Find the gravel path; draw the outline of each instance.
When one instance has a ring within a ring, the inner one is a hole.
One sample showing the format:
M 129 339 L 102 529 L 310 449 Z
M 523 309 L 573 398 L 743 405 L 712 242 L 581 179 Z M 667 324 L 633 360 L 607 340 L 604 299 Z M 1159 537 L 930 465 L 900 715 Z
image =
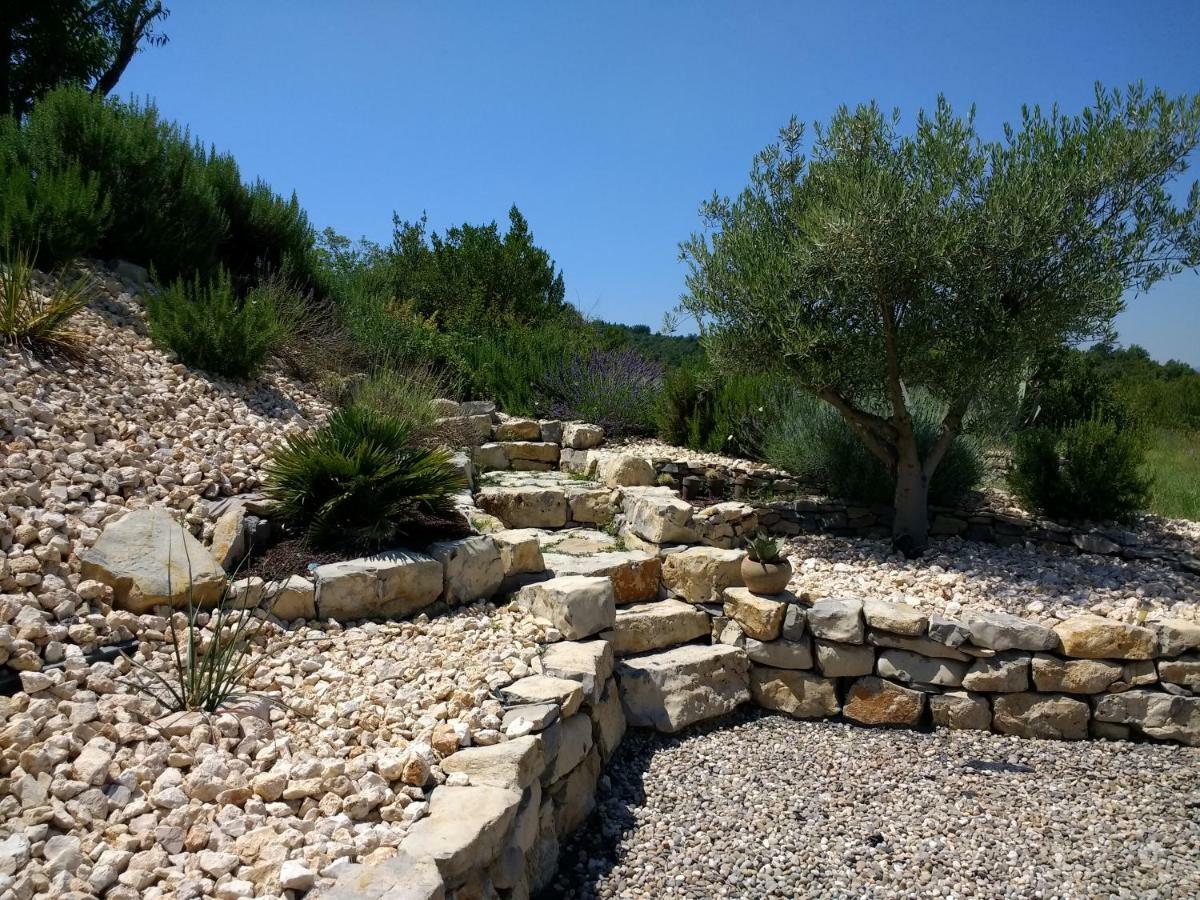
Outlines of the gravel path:
M 1200 897 L 1200 750 L 1163 745 L 1093 742 L 1082 744 L 1009 738 L 987 733 L 866 730 L 842 724 L 800 722 L 769 714 L 749 713 L 717 726 L 670 737 L 641 731 L 629 733 L 601 784 L 597 814 L 562 850 L 558 879 L 545 891 L 544 898 L 858 898 L 863 897 L 1050 898 L 1177 898 Z

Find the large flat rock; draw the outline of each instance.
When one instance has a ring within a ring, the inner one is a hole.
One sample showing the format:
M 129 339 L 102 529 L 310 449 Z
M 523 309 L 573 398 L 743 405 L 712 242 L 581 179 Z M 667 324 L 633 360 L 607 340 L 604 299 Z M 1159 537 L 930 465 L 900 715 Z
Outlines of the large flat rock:
M 368 557 L 320 566 L 316 571 L 316 605 L 319 616 L 341 620 L 402 617 L 411 615 L 435 602 L 443 592 L 443 565 L 428 555 L 404 549 L 395 549 Z
M 693 525 L 693 509 L 691 505 L 677 496 L 670 488 L 662 487 L 626 488 L 623 494 L 623 505 L 627 527 L 638 537 L 655 544 L 686 544 L 697 543 L 700 537 Z
M 601 576 L 592 577 L 571 575 L 558 577 L 525 586 L 518 594 L 518 601 L 535 616 L 550 623 L 568 640 L 580 640 L 612 627 L 615 621 L 615 597 L 611 580 Z
M 509 528 L 562 528 L 568 520 L 568 502 L 565 490 L 560 487 L 529 484 L 512 486 L 494 485 L 485 486 L 476 496 L 475 500 L 478 507 L 502 521 Z
M 711 628 L 709 616 L 702 610 L 689 603 L 673 600 L 662 600 L 623 606 L 617 610 L 612 639 L 614 654 L 624 656 L 658 650 L 686 643 L 708 635 Z
M 749 684 L 749 660 L 741 649 L 726 645 L 687 645 L 662 652 L 623 660 L 617 664 L 617 674 L 627 721 L 630 725 L 653 728 L 663 732 L 675 732 L 694 723 L 729 713 L 750 699 Z
M 543 552 L 544 567 L 557 576 L 567 575 L 606 576 L 613 582 L 615 603 L 624 604 L 655 599 L 658 595 L 662 566 L 660 557 L 638 550 L 615 550 L 601 551 L 583 555 L 555 551 Z
M 400 846 L 401 850 L 416 858 L 431 857 L 444 879 L 452 883 L 462 880 L 473 871 L 489 864 L 501 850 L 517 811 L 522 795 L 517 791 L 486 785 L 460 787 L 441 785 L 432 792 L 428 815 L 411 826 Z
M 705 547 L 693 547 L 668 555 L 663 562 L 662 581 L 669 592 L 691 603 L 721 603 L 726 588 L 742 586 L 741 564 L 745 551 Z
M 113 587 L 115 607 L 137 613 L 147 612 L 157 605 L 169 605 L 177 608 L 186 607 L 190 601 L 198 605 L 214 602 L 220 597 L 226 583 L 225 572 L 205 548 L 166 509 L 156 507 L 131 511 L 116 522 L 106 527 L 95 544 L 79 553 L 82 577 Z

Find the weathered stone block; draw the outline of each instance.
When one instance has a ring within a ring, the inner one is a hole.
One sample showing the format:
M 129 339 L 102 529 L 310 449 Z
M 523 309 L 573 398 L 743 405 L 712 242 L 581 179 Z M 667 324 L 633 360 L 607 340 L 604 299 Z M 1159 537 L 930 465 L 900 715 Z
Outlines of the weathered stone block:
M 586 450 L 594 448 L 603 443 L 604 437 L 603 429 L 596 425 L 577 422 L 568 422 L 563 425 L 562 436 L 562 446 L 577 450 Z
M 845 644 L 816 639 L 816 655 L 818 667 L 826 677 L 850 677 L 870 675 L 875 671 L 875 654 L 873 646 Z
M 286 621 L 301 619 L 312 619 L 316 617 L 315 594 L 315 586 L 313 582 L 299 575 L 293 575 L 280 582 L 272 583 L 264 587 L 263 593 L 267 601 L 271 613 Z
M 924 636 L 929 623 L 928 617 L 913 607 L 872 598 L 868 598 L 863 601 L 863 613 L 868 626 L 901 635 L 916 636 Z
M 482 472 L 507 470 L 511 464 L 504 447 L 497 443 L 485 443 L 472 449 L 472 456 L 475 467 Z
M 485 486 L 475 498 L 479 508 L 501 520 L 508 528 L 561 528 L 567 523 L 568 507 L 566 493 L 560 488 L 531 486 Z
M 1132 690 L 1124 693 L 1103 695 L 1095 700 L 1095 719 L 1101 722 L 1131 725 L 1146 735 L 1160 739 L 1176 740 L 1188 746 L 1200 746 L 1200 698 L 1176 696 L 1154 691 Z
M 546 581 L 525 586 L 518 594 L 518 600 L 535 616 L 549 622 L 569 640 L 579 640 L 614 627 L 616 612 L 614 590 L 610 578 L 594 576 L 559 576 Z
M 862 601 L 855 598 L 832 598 L 818 601 L 807 612 L 808 627 L 814 636 L 823 640 L 854 644 L 863 644 L 865 633 Z
M 993 657 L 974 660 L 961 685 L 968 690 L 992 692 L 1013 692 L 1028 691 L 1030 686 L 1030 654 L 1019 651 L 1002 651 Z
M 602 453 L 598 462 L 597 474 L 600 481 L 610 487 L 652 486 L 656 480 L 653 467 L 646 459 L 629 454 L 616 454 Z
M 113 588 L 113 604 L 115 608 L 137 613 L 149 612 L 155 605 L 168 605 L 178 608 L 187 607 L 189 600 L 198 605 L 214 602 L 220 597 L 226 583 L 226 574 L 205 548 L 165 508 L 154 507 L 129 512 L 113 524 L 107 525 L 94 545 L 78 553 L 83 579 L 98 581 Z
M 724 590 L 724 614 L 738 623 L 747 637 L 760 641 L 771 641 L 780 636 L 786 610 L 786 602 L 780 599 L 754 594 L 744 587 L 735 587 Z
M 1058 694 L 1013 693 L 997 695 L 993 700 L 993 728 L 1002 733 L 1026 737 L 1073 740 L 1085 739 L 1088 734 L 1089 707 L 1086 703 Z
M 453 882 L 463 879 L 474 870 L 482 868 L 491 862 L 503 846 L 521 799 L 521 794 L 515 791 L 489 786 L 456 787 L 441 785 L 431 795 L 428 815 L 411 826 L 400 846 L 401 850 L 415 857 L 431 857 L 445 880 Z
M 401 549 L 397 549 L 354 560 L 324 565 L 316 569 L 316 605 L 320 616 L 342 620 L 353 619 L 402 617 L 411 615 L 436 601 L 443 591 L 443 565 L 428 555 Z
M 744 551 L 702 547 L 692 547 L 685 550 L 668 555 L 662 563 L 662 580 L 668 591 L 692 603 L 719 603 L 726 588 L 742 585 L 740 566 L 745 555 Z
M 843 709 L 843 715 L 852 721 L 869 725 L 894 725 L 912 727 L 919 723 L 924 709 L 925 696 L 922 692 L 905 688 L 880 678 L 867 676 L 856 680 L 849 690 Z
M 1121 678 L 1124 666 L 1115 662 L 1100 660 L 1065 660 L 1046 654 L 1036 654 L 1032 661 L 1032 674 L 1034 685 L 1038 691 L 1083 694 L 1101 693 Z
M 1061 642 L 1063 655 L 1076 658 L 1093 659 L 1121 659 L 1142 660 L 1154 658 L 1157 642 L 1157 635 L 1150 629 L 1095 615 L 1084 615 L 1071 618 L 1056 626 L 1054 630 Z
M 1180 685 L 1194 691 L 1200 691 L 1200 656 L 1190 656 L 1167 660 L 1159 660 L 1157 667 L 1159 678 L 1164 682 Z
M 591 750 L 593 745 L 593 724 L 590 717 L 580 712 L 561 721 L 561 733 L 557 752 L 547 782 L 552 783 L 567 775 L 579 765 Z
M 1058 645 L 1058 639 L 1052 630 L 1035 622 L 1005 613 L 975 611 L 966 613 L 965 624 L 970 633 L 971 641 L 977 646 L 999 651 L 1011 649 L 1034 651 L 1054 650 Z
M 991 708 L 985 695 L 960 691 L 928 696 L 928 701 L 935 726 L 964 730 L 989 730 L 992 718 Z
M 653 600 L 658 597 L 662 566 L 661 558 L 641 550 L 594 552 L 582 556 L 560 553 L 543 553 L 546 568 L 557 576 L 568 575 L 607 576 L 613 583 L 615 603 L 622 604 Z
M 795 718 L 821 718 L 837 715 L 840 710 L 834 681 L 806 672 L 753 665 L 750 674 L 750 689 L 753 700 L 756 704 L 765 708 L 782 712 Z
M 612 677 L 614 669 L 614 648 L 610 640 L 598 639 L 585 641 L 564 641 L 545 646 L 542 657 L 543 673 L 552 677 L 578 681 L 583 689 L 585 702 L 597 702 L 606 682 Z
M 500 552 L 494 539 L 489 535 L 480 535 L 455 540 L 435 543 L 429 546 L 427 553 L 443 565 L 443 583 L 442 598 L 449 606 L 492 597 L 499 589 L 505 574 Z
M 615 678 L 610 678 L 606 683 L 599 702 L 591 705 L 588 711 L 593 721 L 595 743 L 605 764 L 611 759 L 624 735 L 626 728 L 626 722 L 619 691 Z
M 742 650 L 726 645 L 705 646 L 687 645 L 667 651 L 624 660 L 617 664 L 617 673 L 627 720 L 630 725 L 651 727 L 664 732 L 675 732 L 691 724 L 728 713 L 749 699 L 749 661 Z
M 972 657 L 960 650 L 929 638 L 920 636 L 906 636 L 869 628 L 866 636 L 867 642 L 875 646 L 903 650 L 933 658 L 961 661 L 969 661 Z
M 487 746 L 466 747 L 443 758 L 439 766 L 447 774 L 458 772 L 468 775 L 472 784 L 500 787 L 519 792 L 524 790 L 540 776 L 545 764 L 540 738 L 531 735 Z
M 545 568 L 541 546 L 538 538 L 539 532 L 535 529 L 508 529 L 490 534 L 499 552 L 504 577 L 520 574 L 542 572 Z
M 542 427 L 537 421 L 526 419 L 511 419 L 495 426 L 493 430 L 495 440 L 502 443 L 507 442 L 541 442 Z
M 710 619 L 704 611 L 691 604 L 672 599 L 624 606 L 618 609 L 612 637 L 613 649 L 617 656 L 624 656 L 656 650 L 690 642 L 709 634 Z
M 623 508 L 626 518 L 626 526 L 638 537 L 655 544 L 677 543 L 692 544 L 700 539 L 693 526 L 693 508 L 667 488 L 643 488 L 623 491 Z
M 561 718 L 566 718 L 575 714 L 581 706 L 584 698 L 582 685 L 577 681 L 543 675 L 532 675 L 521 679 L 500 690 L 507 703 L 514 704 L 533 704 L 545 702 L 553 702 L 559 705 Z
M 810 639 L 806 636 L 798 641 L 782 639 L 764 642 L 749 637 L 744 640 L 743 648 L 752 662 L 772 668 L 798 670 L 810 669 L 813 665 L 813 655 Z
M 966 663 L 943 659 L 933 659 L 903 650 L 888 649 L 880 653 L 877 662 L 877 672 L 880 676 L 907 683 L 921 683 L 949 687 L 956 687 L 962 685 L 967 669 Z

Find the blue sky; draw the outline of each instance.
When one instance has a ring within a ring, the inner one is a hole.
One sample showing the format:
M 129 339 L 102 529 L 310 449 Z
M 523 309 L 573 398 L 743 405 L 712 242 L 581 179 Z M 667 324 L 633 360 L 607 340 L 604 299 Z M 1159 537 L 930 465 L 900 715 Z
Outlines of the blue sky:
M 698 204 L 715 190 L 729 194 L 744 185 L 752 155 L 772 140 L 790 115 L 824 121 L 839 104 L 870 100 L 901 108 L 907 122 L 941 92 L 962 109 L 975 102 L 981 128 L 991 136 L 1027 102 L 1078 110 L 1090 100 L 1096 79 L 1115 86 L 1139 78 L 1174 93 L 1200 90 L 1200 2 L 975 2 L 622 2 L 401 3 L 364 0 L 170 0 L 169 44 L 136 57 L 117 90 L 123 95 L 152 96 L 166 115 L 189 124 L 194 135 L 236 155 L 245 177 L 261 176 L 282 192 L 296 191 L 316 226 L 386 242 L 393 210 L 411 219 L 426 211 L 432 227 L 500 219 L 515 201 L 565 274 L 568 298 L 587 313 L 604 319 L 658 325 L 683 288 L 677 243 L 699 227 Z M 1200 276 L 1186 273 L 1135 299 L 1117 323 L 1122 341 L 1200 366 Z M 1200 158 L 1188 178 L 1200 177 Z

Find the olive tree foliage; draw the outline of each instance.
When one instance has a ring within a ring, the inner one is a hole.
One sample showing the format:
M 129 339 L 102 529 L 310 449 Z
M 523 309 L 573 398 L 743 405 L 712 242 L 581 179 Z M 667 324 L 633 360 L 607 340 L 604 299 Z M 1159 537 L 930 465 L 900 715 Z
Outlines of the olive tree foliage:
M 100 97 L 113 91 L 134 55 L 144 46 L 162 46 L 168 37 L 155 28 L 170 14 L 160 0 L 4 0 L 0 5 L 0 116 L 11 115 L 19 119 L 28 114 L 34 102 L 54 88 L 66 84 L 81 84 Z
M 1168 190 L 1200 139 L 1200 97 L 1173 98 L 1135 84 L 1126 91 L 1097 90 L 1094 103 L 1077 116 L 1028 106 L 998 141 L 985 141 L 977 131 L 973 114 L 957 116 L 943 97 L 906 133 L 874 103 L 840 110 L 806 142 L 804 129 L 794 118 L 754 161 L 748 186 L 734 198 L 715 196 L 701 208 L 707 229 L 681 244 L 681 257 L 689 266 L 682 308 L 695 317 L 713 361 L 726 372 L 769 367 L 834 407 L 896 477 L 894 543 L 908 554 L 927 546 L 927 485 L 973 405 L 1001 387 L 1011 387 L 1038 358 L 1065 344 L 1107 336 L 1125 295 L 1200 262 L 1200 188 L 1179 203 Z M 918 451 L 908 396 L 919 387 L 945 407 L 938 438 L 925 455 Z

